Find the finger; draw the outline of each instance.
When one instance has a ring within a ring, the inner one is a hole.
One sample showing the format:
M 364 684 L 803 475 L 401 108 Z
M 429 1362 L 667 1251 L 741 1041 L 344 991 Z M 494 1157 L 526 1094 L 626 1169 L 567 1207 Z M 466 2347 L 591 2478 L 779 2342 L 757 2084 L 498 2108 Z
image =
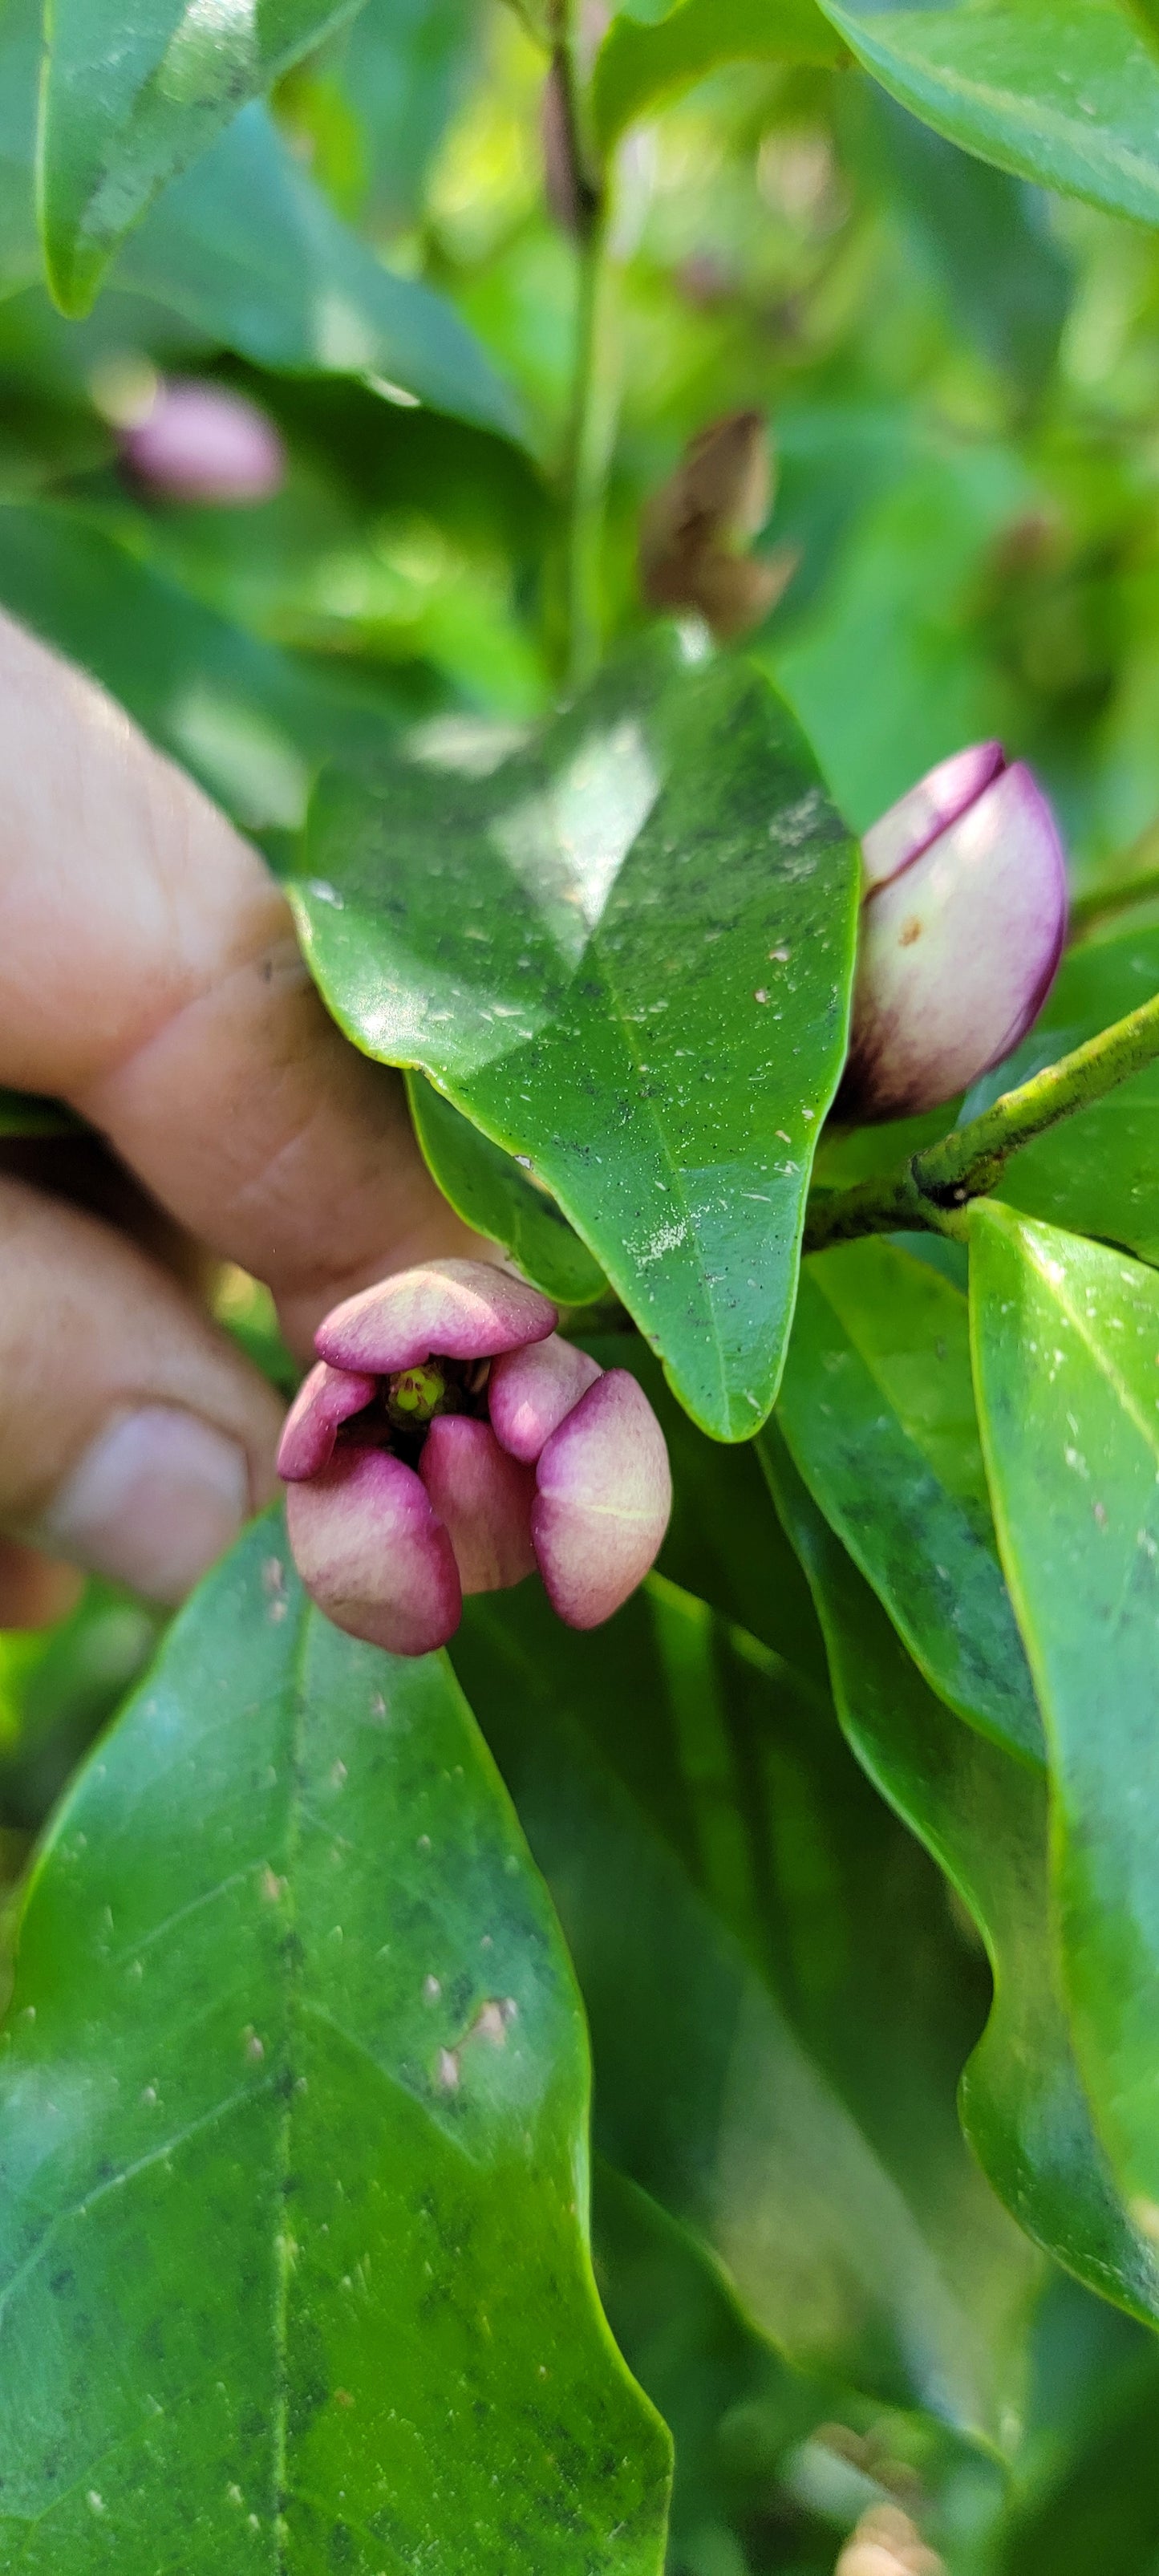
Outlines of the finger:
M 0 1538 L 0 1630 L 39 1628 L 60 1621 L 77 1604 L 84 1580 L 76 1569 L 53 1560 L 19 1542 Z
M 273 1287 L 289 1338 L 301 1349 L 324 1311 L 354 1287 L 428 1254 L 469 1249 L 471 1240 L 438 1194 L 416 1147 L 399 1079 L 358 1056 L 329 1020 L 304 971 L 284 898 L 258 856 L 189 779 L 154 751 L 93 683 L 9 621 L 0 619 L 0 761 L 6 788 L 0 819 L 0 1082 L 62 1095 L 98 1127 L 180 1222 Z
M 174 1278 L 110 1228 L 10 1177 L 0 1179 L 0 1529 L 23 1543 L 120 1580 L 160 1602 L 176 1602 L 274 1489 L 274 1456 L 282 1408 L 264 1380 L 186 1296 Z

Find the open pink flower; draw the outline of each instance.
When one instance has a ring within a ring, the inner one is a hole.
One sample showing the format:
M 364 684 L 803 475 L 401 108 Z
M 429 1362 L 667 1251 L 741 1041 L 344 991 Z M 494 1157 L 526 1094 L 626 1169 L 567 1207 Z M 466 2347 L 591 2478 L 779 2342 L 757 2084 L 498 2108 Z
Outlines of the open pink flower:
M 1063 853 L 1050 805 L 1024 764 L 1007 765 L 1002 746 L 993 741 L 967 748 L 938 765 L 871 827 L 862 840 L 865 875 L 850 1057 L 839 1103 L 841 1113 L 867 1121 L 915 1114 L 952 1097 L 1009 1054 L 1038 1015 L 1058 963 L 1066 927 L 1067 897 Z
M 608 1370 L 557 1335 L 557 1311 L 538 1291 L 489 1264 L 449 1259 L 399 1274 L 336 1307 L 315 1336 L 319 1358 L 286 1420 L 279 1454 L 292 1550 L 305 1587 L 337 1626 L 393 1652 L 417 1656 L 444 1644 L 459 1625 L 463 1595 L 516 1585 L 537 1566 L 554 1606 L 567 1624 L 584 1629 L 608 1619 L 649 1571 L 663 1537 L 672 1501 L 666 1444 L 649 1402 L 629 1372 Z

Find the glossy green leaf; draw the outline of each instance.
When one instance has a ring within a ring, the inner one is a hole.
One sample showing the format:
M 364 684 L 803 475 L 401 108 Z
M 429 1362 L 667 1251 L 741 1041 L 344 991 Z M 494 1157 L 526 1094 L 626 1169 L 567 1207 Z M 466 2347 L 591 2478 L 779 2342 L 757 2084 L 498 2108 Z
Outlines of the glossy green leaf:
M 341 220 L 299 164 L 262 105 L 244 110 L 190 172 L 164 190 L 144 222 L 130 236 L 115 266 L 115 286 L 151 299 L 214 342 L 260 364 L 296 373 L 350 375 L 509 437 L 522 435 L 518 407 L 479 343 L 448 300 L 418 281 L 394 276 Z M 27 286 L 41 273 L 32 202 L 41 0 L 9 0 L 0 20 L 0 296 Z
M 206 7 L 203 0 L 91 0 L 53 0 L 47 20 L 42 86 L 38 185 L 46 261 L 53 292 L 66 313 L 86 312 L 114 250 L 169 180 L 188 168 L 244 105 L 348 15 L 359 0 L 261 0 L 260 7 Z
M 592 80 L 592 111 L 598 138 L 607 148 L 636 117 L 654 110 L 666 97 L 698 81 L 721 64 L 739 59 L 829 67 L 847 60 L 846 50 L 814 0 L 682 0 L 657 24 L 640 24 L 623 15 L 614 18 L 596 59 Z
M 1105 2306 L 1078 2308 L 1071 2286 L 1060 2282 L 1043 2306 L 1039 2340 L 1044 2345 L 1035 2408 L 1015 2490 L 992 2558 L 993 2576 L 1084 2576 L 1096 2565 L 1102 2576 L 1155 2576 L 1155 2544 L 1159 2534 L 1159 2449 L 1152 2436 L 1159 2399 L 1159 2346 Z
M 1002 1198 L 1022 1211 L 1072 1230 L 1101 1236 L 1159 1262 L 1159 1067 L 1152 1064 L 1083 1111 L 1040 1136 L 1011 1159 L 1002 1177 Z M 1007 1087 L 1135 1009 L 1159 990 L 1159 929 L 1152 927 L 1082 944 L 1068 953 L 1034 1036 L 998 1088 Z
M 1133 2225 L 1119 2198 L 1076 2066 L 1057 1955 L 1048 1874 L 1049 1805 L 1044 1780 L 960 1721 L 927 1687 L 849 1557 L 814 1505 L 774 1427 L 763 1442 L 776 1499 L 808 1572 L 828 1642 L 835 1697 L 847 1736 L 870 1777 L 922 1839 L 973 1914 L 986 1943 L 994 1975 L 994 2002 L 986 2030 L 962 2077 L 961 2106 L 965 2131 L 994 2187 L 1029 2234 L 1091 2287 L 1151 2323 L 1159 2322 L 1159 2258 L 1147 2235 Z
M 513 1157 L 500 1149 L 420 1075 L 407 1076 L 407 1091 L 414 1126 L 425 1160 L 444 1196 L 469 1225 L 502 1245 L 523 1272 L 549 1296 L 564 1305 L 588 1303 L 607 1291 L 606 1277 L 549 1194 L 526 1176 Z
M 721 1445 L 707 1439 L 672 1397 L 657 1360 L 637 1334 L 583 1331 L 577 1336 L 604 1368 L 625 1368 L 637 1377 L 661 1422 L 670 1457 L 674 1491 L 672 1515 L 657 1563 L 660 1572 L 784 1657 L 794 1670 L 828 1696 L 827 1656 L 807 1585 L 772 1504 L 754 1444 Z
M 990 360 L 1027 400 L 1040 394 L 1055 362 L 1072 290 L 1073 270 L 1048 222 L 1045 202 L 1020 181 L 961 150 L 905 110 L 874 84 L 850 83 L 845 119 L 875 186 L 902 221 L 919 263 L 936 277 L 959 331 Z
M 466 86 L 482 32 L 475 0 L 364 0 L 349 26 L 337 66 L 324 72 L 356 122 L 355 168 L 342 170 L 338 202 L 375 227 L 395 231 L 421 217 L 424 174 Z
M 1080 2060 L 1112 2160 L 1142 2225 L 1159 2242 L 1159 1906 L 1155 1858 L 1159 1821 L 1159 1777 L 1154 1750 L 1156 1672 L 1159 1653 L 1159 1278 L 1123 1255 L 981 1201 L 971 1218 L 971 1313 L 980 1419 L 1000 1543 L 1046 1722 L 1054 1788 L 1054 1861 L 1066 1975 Z
M 799 2364 L 994 2434 L 1017 2401 L 1024 2302 L 1037 2264 L 965 2151 L 953 2106 L 957 2074 L 985 2018 L 985 1970 L 954 1929 L 933 1867 L 859 1773 L 827 1702 L 780 1659 L 656 1577 L 603 1631 L 566 1636 L 531 1589 L 469 1601 L 452 1657 L 498 1758 L 558 1908 L 585 1997 L 595 2060 L 596 2147 L 722 2265 L 748 2320 Z
M 40 254 L 33 194 L 34 123 L 41 50 L 41 7 L 38 0 L 9 0 L 0 17 L 0 297 L 22 287 L 40 273 Z
M 666 630 L 605 673 L 534 742 L 482 779 L 395 758 L 360 774 L 329 773 L 314 796 L 294 900 L 310 966 L 336 1019 L 367 1053 L 423 1071 L 505 1151 L 528 1157 L 662 1359 L 682 1402 L 717 1438 L 741 1439 L 758 1427 L 775 1395 L 792 1304 L 813 1146 L 843 1062 L 856 916 L 856 856 L 798 727 L 768 683 L 743 662 L 691 665 Z
M 1127 0 L 1127 4 L 1144 34 L 1153 44 L 1159 41 L 1159 0 Z
M 504 435 L 519 435 L 519 410 L 478 342 L 449 301 L 419 282 L 394 276 L 342 222 L 296 162 L 263 106 L 248 108 L 195 167 L 163 194 L 146 224 L 130 239 L 115 271 L 117 285 L 151 297 L 213 338 L 261 365 L 295 372 L 351 375 Z
M 62 1104 L 47 1098 L 0 1088 L 0 1138 L 56 1136 L 75 1132 L 78 1121 Z
M 666 2436 L 620 2363 L 597 2305 L 584 2233 L 586 2060 L 578 2003 L 554 1922 L 499 1784 L 443 1659 L 402 1664 L 342 1637 L 303 1602 L 275 1521 L 243 1539 L 178 1622 L 156 1668 L 59 1813 L 30 1884 L 0 2075 L 0 2234 L 5 2356 L 0 2451 L 0 2557 L 34 2576 L 88 2576 L 97 2563 L 198 2572 L 245 2566 L 368 2576 L 425 2564 L 509 2573 L 513 2563 L 576 2576 L 659 2576 L 666 2469 Z
M 932 0 L 821 0 L 827 15 L 861 62 L 897 100 L 950 139 L 1003 169 L 1148 223 L 1159 223 L 1159 65 L 1117 0 Z
M 882 1238 L 870 1238 L 811 1258 L 804 1266 L 778 1418 L 795 1462 L 815 1500 L 877 1593 L 930 1684 L 974 1725 L 1034 1763 L 1042 1760 L 1042 1730 L 1026 1660 L 999 1563 L 973 1398 L 966 1299 L 948 1278 Z
M 0 507 L 0 603 L 53 647 L 92 672 L 159 746 L 192 772 L 245 830 L 294 827 L 304 811 L 312 769 L 334 750 L 352 753 L 382 739 L 390 700 L 350 689 L 246 633 L 146 565 L 74 507 L 46 503 Z

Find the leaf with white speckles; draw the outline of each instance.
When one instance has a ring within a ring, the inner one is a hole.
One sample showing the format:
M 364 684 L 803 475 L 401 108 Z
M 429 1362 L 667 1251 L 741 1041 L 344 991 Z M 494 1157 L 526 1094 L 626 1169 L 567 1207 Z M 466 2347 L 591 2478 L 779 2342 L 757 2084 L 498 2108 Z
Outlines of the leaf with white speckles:
M 616 663 L 530 746 L 481 779 L 394 758 L 362 776 L 331 772 L 316 791 L 294 898 L 310 967 L 339 1023 L 366 1053 L 422 1072 L 486 1134 L 546 1184 L 661 1357 L 682 1403 L 716 1438 L 742 1439 L 758 1428 L 774 1400 L 794 1300 L 804 1207 L 816 1140 L 844 1061 L 859 882 L 856 850 L 827 797 L 815 760 L 791 713 L 761 673 L 734 659 L 695 664 L 667 630 Z
M 595 2297 L 585 2230 L 587 2067 L 581 2010 L 558 1930 L 504 1792 L 444 1659 L 400 1663 L 333 1630 L 301 1595 L 278 1523 L 266 1520 L 207 1581 L 174 1630 L 155 1672 L 79 1780 L 42 1852 L 24 1910 L 17 1984 L 0 2061 L 0 2563 L 31 2576 L 90 2576 L 106 2565 L 211 2576 L 240 2567 L 306 2576 L 340 2565 L 351 2576 L 470 2564 L 474 2576 L 660 2576 L 667 2437 L 618 2358 Z

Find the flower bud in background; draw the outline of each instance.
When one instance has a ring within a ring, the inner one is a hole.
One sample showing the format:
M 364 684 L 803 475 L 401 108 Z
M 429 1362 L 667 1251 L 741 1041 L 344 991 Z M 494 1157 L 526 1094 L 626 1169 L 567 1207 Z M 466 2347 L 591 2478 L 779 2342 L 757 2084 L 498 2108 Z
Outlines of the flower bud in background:
M 838 1106 L 840 1115 L 866 1121 L 913 1115 L 951 1098 L 1006 1056 L 1034 1022 L 1053 978 L 1066 934 L 1067 892 L 1062 848 L 1050 805 L 1023 763 L 1007 766 L 1002 747 L 992 742 L 970 747 L 937 766 L 869 829 L 863 840 L 865 878 L 850 1055 Z
M 740 634 L 760 622 L 781 594 L 799 561 L 798 549 L 786 546 L 757 561 L 742 551 L 763 526 L 771 508 L 773 483 L 766 423 L 760 411 L 748 410 L 731 414 L 709 425 L 690 441 L 675 472 L 649 502 L 642 519 L 638 572 L 644 597 L 655 609 L 698 612 L 722 641 Z
M 459 1625 L 463 1595 L 509 1587 L 538 1568 L 557 1614 L 575 1628 L 589 1628 L 609 1618 L 646 1575 L 660 1547 L 672 1503 L 665 1439 L 645 1395 L 629 1372 L 608 1371 L 555 1333 L 556 1310 L 538 1291 L 488 1264 L 447 1259 L 398 1275 L 336 1307 L 315 1336 L 320 1357 L 286 1420 L 279 1455 L 292 1551 L 306 1589 L 338 1627 L 396 1653 L 418 1656 L 444 1644 Z
M 155 378 L 131 417 L 115 420 L 121 458 L 138 484 L 161 497 L 181 502 L 237 506 L 264 500 L 279 489 L 285 477 L 286 459 L 282 439 L 268 415 L 246 395 L 208 380 Z

